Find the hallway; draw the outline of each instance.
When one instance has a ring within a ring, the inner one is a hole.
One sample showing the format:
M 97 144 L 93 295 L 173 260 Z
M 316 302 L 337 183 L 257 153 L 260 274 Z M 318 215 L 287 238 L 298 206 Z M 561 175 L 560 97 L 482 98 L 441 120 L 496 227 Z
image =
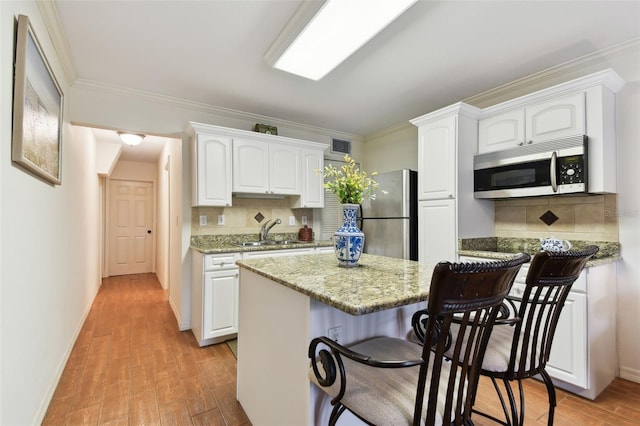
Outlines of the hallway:
M 154 274 L 141 274 L 105 278 L 77 340 L 46 414 L 43 425 L 214 425 L 221 426 L 250 425 L 249 420 L 236 399 L 236 360 L 226 343 L 199 348 L 190 330 L 180 332 L 164 291 Z

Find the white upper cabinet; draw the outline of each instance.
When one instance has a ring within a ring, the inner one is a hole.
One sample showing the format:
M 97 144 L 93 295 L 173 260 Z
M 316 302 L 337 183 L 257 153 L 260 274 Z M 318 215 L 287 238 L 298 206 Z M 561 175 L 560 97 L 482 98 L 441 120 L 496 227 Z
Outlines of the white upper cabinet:
M 585 134 L 585 96 L 584 92 L 579 92 L 571 95 L 536 104 L 526 108 L 526 141 L 536 143 L 571 136 Z
M 244 193 L 247 198 L 253 194 L 258 198 L 267 195 L 283 195 L 291 199 L 291 208 L 315 208 L 324 207 L 324 191 L 322 178 L 314 172 L 324 167 L 324 152 L 329 145 L 321 143 L 194 122 L 189 122 L 188 134 L 192 137 L 193 146 L 192 153 L 193 176 L 192 185 L 192 206 L 232 206 L 232 193 Z
M 315 172 L 324 170 L 324 151 L 316 149 L 301 149 L 301 185 L 301 194 L 292 207 L 297 208 L 324 208 L 324 192 L 323 179 L 322 175 Z
M 192 142 L 193 146 L 193 184 L 192 205 L 197 206 L 231 206 L 232 200 L 232 138 L 204 133 L 193 134 Z
M 456 190 L 456 174 L 457 116 L 452 115 L 419 127 L 419 139 L 418 143 L 419 169 L 418 200 L 444 199 L 454 198 Z
M 233 145 L 233 192 L 264 193 L 269 193 L 269 158 L 268 145 L 259 143 L 253 141 L 240 139 L 235 139 Z
M 301 169 L 300 165 L 301 161 L 301 152 L 299 148 L 286 145 L 276 144 L 269 144 L 269 181 L 271 193 L 282 194 L 289 194 L 293 195 L 300 194 L 301 190 Z
M 524 109 L 514 111 L 510 111 L 492 116 L 479 121 L 479 153 L 501 150 L 523 145 L 525 140 L 525 113 Z
M 262 141 L 257 141 L 236 138 L 233 142 L 233 192 L 240 193 L 267 194 L 300 195 L 300 152 L 297 147 L 274 143 L 266 144 Z
M 492 115 L 479 121 L 478 152 L 483 153 L 507 149 L 540 142 L 572 136 L 585 134 L 585 92 L 580 92 L 556 98 L 519 109 Z

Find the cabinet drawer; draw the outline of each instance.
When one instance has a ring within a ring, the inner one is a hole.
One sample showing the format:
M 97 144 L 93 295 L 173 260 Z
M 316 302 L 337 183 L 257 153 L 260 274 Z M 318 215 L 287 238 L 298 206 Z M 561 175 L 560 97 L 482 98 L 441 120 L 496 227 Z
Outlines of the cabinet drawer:
M 204 270 L 206 271 L 222 269 L 226 269 L 236 267 L 235 262 L 240 259 L 240 253 L 225 253 L 227 254 L 215 255 L 204 255 Z

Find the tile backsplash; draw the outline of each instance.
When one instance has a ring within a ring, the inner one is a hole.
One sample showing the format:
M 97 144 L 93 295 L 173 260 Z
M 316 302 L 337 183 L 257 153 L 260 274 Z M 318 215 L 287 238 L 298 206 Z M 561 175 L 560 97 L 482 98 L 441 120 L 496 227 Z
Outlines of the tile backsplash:
M 240 198 L 233 197 L 233 207 L 192 207 L 192 214 L 191 225 L 192 235 L 253 234 L 258 234 L 262 225 L 268 220 L 281 219 L 282 223 L 273 227 L 271 233 L 297 233 L 302 226 L 302 216 L 307 216 L 308 227 L 313 228 L 313 209 L 291 209 L 291 200 L 287 198 L 282 199 Z M 207 219 L 207 225 L 200 226 L 200 215 L 205 215 Z M 294 216 L 296 221 L 295 226 L 289 226 L 289 216 Z M 218 225 L 218 215 L 224 215 L 224 225 Z M 264 217 L 260 223 L 255 217 L 260 215 Z
M 616 194 L 606 194 L 602 195 L 578 196 L 559 196 L 513 199 L 495 201 L 495 223 L 496 237 L 536 238 L 543 237 L 553 237 L 571 240 L 598 241 L 618 241 L 618 223 L 616 213 Z

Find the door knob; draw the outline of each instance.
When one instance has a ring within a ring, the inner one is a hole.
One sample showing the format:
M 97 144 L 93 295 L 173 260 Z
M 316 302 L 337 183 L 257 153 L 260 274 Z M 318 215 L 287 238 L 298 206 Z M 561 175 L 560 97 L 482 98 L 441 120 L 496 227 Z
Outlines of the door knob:
M 150 234 L 153 232 L 151 230 L 147 230 L 147 233 Z

